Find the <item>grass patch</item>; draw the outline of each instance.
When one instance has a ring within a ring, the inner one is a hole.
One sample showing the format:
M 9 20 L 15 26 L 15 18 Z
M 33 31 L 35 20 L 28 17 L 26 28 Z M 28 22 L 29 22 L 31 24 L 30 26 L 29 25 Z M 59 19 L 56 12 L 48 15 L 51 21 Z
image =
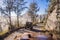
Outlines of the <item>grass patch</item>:
M 9 31 L 7 30 L 0 32 L 0 36 L 3 35 Z

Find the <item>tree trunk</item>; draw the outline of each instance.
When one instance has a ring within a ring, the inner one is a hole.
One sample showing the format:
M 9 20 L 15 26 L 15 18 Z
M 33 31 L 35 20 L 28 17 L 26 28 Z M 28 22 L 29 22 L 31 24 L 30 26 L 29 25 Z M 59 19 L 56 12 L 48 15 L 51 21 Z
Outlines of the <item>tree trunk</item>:
M 19 27 L 19 16 L 17 14 L 17 27 Z
M 9 18 L 10 24 L 9 22 L 10 27 L 9 29 L 11 32 L 12 28 L 11 21 L 11 17 L 10 8 L 9 11 Z

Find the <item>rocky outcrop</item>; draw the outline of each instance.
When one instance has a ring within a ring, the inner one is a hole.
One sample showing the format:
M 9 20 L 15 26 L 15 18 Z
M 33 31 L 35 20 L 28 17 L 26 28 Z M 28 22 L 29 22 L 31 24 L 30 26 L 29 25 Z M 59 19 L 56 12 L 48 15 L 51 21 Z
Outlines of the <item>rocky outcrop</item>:
M 60 8 L 59 8 L 60 6 L 59 5 L 60 5 L 60 0 L 56 0 L 51 2 L 49 9 L 50 8 L 50 10 L 48 10 L 48 16 L 47 16 L 47 21 L 46 21 L 46 24 L 45 27 L 47 30 L 56 30 L 57 28 L 59 28 L 59 25 L 60 25 L 59 23 L 60 18 L 58 17 L 58 14 L 60 16 L 59 12 L 60 13 L 60 11 L 58 12 L 58 10 L 60 10 Z M 52 4 L 52 3 L 54 3 Z M 59 19 L 58 18 L 59 18 Z M 58 25 L 59 24 L 59 25 Z

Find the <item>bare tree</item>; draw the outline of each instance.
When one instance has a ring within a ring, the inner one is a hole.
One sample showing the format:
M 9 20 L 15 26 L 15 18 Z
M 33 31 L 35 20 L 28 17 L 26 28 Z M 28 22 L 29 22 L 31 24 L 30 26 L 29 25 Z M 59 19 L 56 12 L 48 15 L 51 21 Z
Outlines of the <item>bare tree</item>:
M 28 7 L 23 6 L 28 2 L 26 2 L 23 0 L 17 0 L 19 1 L 16 0 L 16 4 L 14 6 L 14 10 L 17 16 L 17 25 L 19 28 L 19 17 L 22 11 L 26 8 Z
M 37 3 L 33 2 L 32 2 L 29 7 L 29 8 L 28 12 L 32 19 L 32 22 L 35 22 L 36 20 L 36 14 L 39 10 Z M 34 1 L 35 0 L 33 0 L 33 1 Z
M 5 8 L 2 8 L 1 6 L 0 10 L 2 14 L 6 17 L 8 17 L 10 22 L 9 21 L 10 28 L 8 29 L 13 29 L 14 26 L 11 24 L 11 12 L 14 11 L 16 13 L 17 17 L 17 25 L 19 28 L 19 17 L 22 11 L 26 8 L 28 8 L 24 6 L 26 2 L 23 0 L 5 0 L 4 3 L 6 5 Z
M 9 21 L 10 29 L 12 29 L 13 28 L 11 22 L 11 13 L 13 8 L 13 4 L 14 0 L 4 0 L 4 4 L 6 5 L 3 9 L 1 6 L 0 10 L 2 15 L 6 17 L 8 17 L 10 22 Z

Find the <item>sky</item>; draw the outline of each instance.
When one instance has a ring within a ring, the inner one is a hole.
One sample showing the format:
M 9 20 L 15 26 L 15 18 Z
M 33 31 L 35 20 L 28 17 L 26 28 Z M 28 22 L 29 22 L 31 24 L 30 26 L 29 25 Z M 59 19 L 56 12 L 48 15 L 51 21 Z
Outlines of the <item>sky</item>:
M 46 11 L 44 11 L 48 8 L 48 4 L 50 3 L 46 2 L 46 0 L 34 0 L 34 2 L 36 2 L 38 6 L 40 9 L 37 13 L 39 15 L 46 14 Z M 24 0 L 27 2 L 25 6 L 29 7 L 30 3 L 33 2 L 33 0 Z M 3 2 L 3 0 L 0 0 L 0 6 L 4 7 Z M 25 9 L 22 13 L 22 14 L 26 13 L 27 9 Z M 13 11 L 12 14 L 13 12 L 12 16 L 14 16 L 15 15 Z
M 49 3 L 45 0 L 34 0 L 34 3 L 35 1 L 40 9 L 37 13 L 37 14 L 42 15 L 42 14 L 46 14 L 46 11 L 44 11 L 48 9 L 48 5 Z M 33 0 L 25 0 L 28 2 L 27 4 L 28 8 L 30 4 Z M 24 12 L 25 14 L 25 11 Z

